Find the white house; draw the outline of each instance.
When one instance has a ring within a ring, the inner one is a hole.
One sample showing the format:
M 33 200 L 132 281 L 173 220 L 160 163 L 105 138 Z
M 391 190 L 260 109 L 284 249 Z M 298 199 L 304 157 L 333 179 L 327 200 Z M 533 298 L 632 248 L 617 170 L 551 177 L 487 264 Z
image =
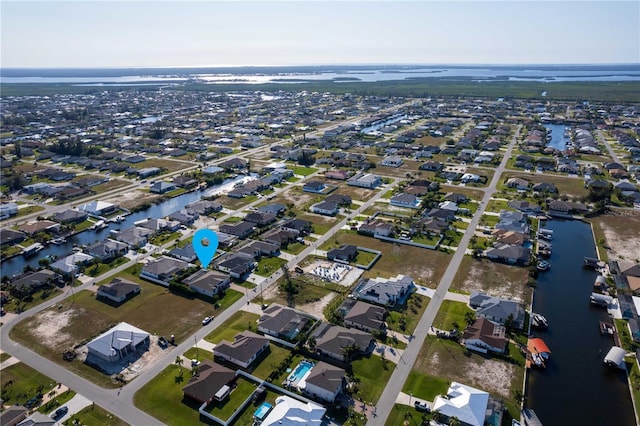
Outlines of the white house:
M 267 417 L 262 421 L 261 426 L 270 426 L 274 425 L 281 426 L 292 426 L 321 425 L 326 411 L 326 409 L 320 405 L 310 402 L 304 402 L 297 400 L 285 395 L 276 398 L 274 407 Z
M 347 184 L 351 186 L 356 186 L 366 188 L 374 188 L 381 184 L 381 179 L 378 175 L 372 174 L 367 174 L 359 173 L 347 180 Z
M 15 203 L 4 203 L 0 204 L 0 218 L 4 219 L 17 214 L 18 210 L 18 205 Z
M 356 287 L 353 292 L 353 296 L 360 300 L 367 301 L 385 306 L 394 306 L 397 304 L 401 305 L 405 303 L 406 299 L 411 293 L 414 287 L 413 280 L 410 276 L 398 275 L 398 277 L 386 279 L 382 278 L 370 279 L 363 279 Z
M 79 267 L 78 264 L 87 263 L 93 259 L 93 256 L 81 252 L 77 252 L 68 256 L 53 263 L 48 267 L 59 272 L 63 274 L 72 274 L 78 271 Z
M 149 333 L 146 332 L 125 322 L 122 322 L 96 338 L 87 344 L 88 354 L 96 356 L 108 362 L 112 362 L 117 361 L 125 357 L 129 354 L 144 348 L 146 351 L 149 343 Z
M 437 396 L 434 401 L 432 410 L 437 412 L 449 418 L 455 417 L 464 424 L 474 426 L 483 426 L 487 409 L 489 397 L 488 393 L 460 383 L 452 382 L 449 388 L 446 396 Z

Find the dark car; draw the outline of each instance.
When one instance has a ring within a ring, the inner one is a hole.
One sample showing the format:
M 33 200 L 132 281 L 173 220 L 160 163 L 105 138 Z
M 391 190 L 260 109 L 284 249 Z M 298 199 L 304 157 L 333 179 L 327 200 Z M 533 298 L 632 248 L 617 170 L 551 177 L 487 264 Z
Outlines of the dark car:
M 414 405 L 416 409 L 421 411 L 430 412 L 430 409 L 427 403 L 425 402 L 420 401 L 416 400 L 414 403 Z
M 61 418 L 65 415 L 66 415 L 68 411 L 68 407 L 67 406 L 63 406 L 63 407 L 58 408 L 53 414 L 51 417 L 56 420 Z

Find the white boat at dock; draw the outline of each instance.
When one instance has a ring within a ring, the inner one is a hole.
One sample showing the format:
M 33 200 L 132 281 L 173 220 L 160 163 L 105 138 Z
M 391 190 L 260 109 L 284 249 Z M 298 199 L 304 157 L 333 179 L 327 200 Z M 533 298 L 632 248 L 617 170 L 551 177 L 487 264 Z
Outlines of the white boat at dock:
M 548 322 L 546 318 L 542 315 L 537 313 L 532 313 L 531 315 L 532 323 L 532 327 L 540 329 L 545 329 L 549 327 Z
M 106 228 L 108 225 L 102 220 L 100 220 L 96 222 L 89 228 L 93 230 L 98 230 Z
M 23 249 L 22 254 L 26 257 L 28 257 L 34 255 L 38 252 L 44 248 L 44 247 L 45 246 L 40 243 L 35 243 L 28 246 Z

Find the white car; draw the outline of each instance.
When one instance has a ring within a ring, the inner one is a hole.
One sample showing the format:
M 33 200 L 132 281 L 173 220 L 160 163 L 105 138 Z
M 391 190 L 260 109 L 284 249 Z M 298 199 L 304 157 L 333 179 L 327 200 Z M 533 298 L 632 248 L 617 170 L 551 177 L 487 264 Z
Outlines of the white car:
M 202 325 L 205 326 L 210 323 L 213 319 L 213 317 L 208 316 L 206 317 L 202 320 Z

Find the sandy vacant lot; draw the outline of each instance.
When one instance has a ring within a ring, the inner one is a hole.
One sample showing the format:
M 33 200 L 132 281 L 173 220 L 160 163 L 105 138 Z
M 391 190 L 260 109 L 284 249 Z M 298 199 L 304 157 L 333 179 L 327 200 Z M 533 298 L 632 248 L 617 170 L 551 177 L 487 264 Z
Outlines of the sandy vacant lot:
M 607 253 L 610 260 L 624 260 L 634 262 L 640 262 L 640 211 L 625 210 L 618 212 L 619 211 L 592 219 L 595 224 L 599 225 L 604 233 L 608 249 Z

